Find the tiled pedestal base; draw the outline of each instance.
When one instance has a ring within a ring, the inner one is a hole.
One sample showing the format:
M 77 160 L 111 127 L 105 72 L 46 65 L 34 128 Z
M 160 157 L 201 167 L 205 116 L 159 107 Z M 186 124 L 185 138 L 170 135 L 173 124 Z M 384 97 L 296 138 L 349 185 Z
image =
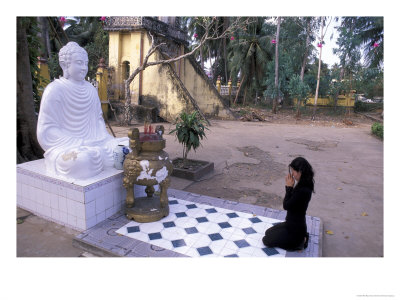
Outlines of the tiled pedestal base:
M 39 216 L 57 223 L 79 230 L 85 230 L 103 221 L 123 208 L 126 195 L 126 190 L 122 185 L 123 171 L 112 168 L 105 170 L 98 175 L 87 180 L 70 180 L 60 177 L 52 176 L 47 173 L 45 167 L 44 159 L 42 159 L 17 165 L 17 206 L 27 210 Z M 144 192 L 140 186 L 135 187 L 135 194 L 139 195 Z

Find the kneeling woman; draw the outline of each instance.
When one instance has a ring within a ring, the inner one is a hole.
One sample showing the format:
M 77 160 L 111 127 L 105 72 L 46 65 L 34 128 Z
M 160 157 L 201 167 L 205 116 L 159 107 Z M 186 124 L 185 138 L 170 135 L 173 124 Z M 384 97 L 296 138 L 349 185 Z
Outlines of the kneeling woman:
M 270 228 L 266 231 L 262 241 L 266 247 L 278 247 L 289 251 L 300 250 L 307 248 L 308 244 L 309 235 L 307 231 L 306 221 L 305 217 L 308 204 L 314 191 L 314 172 L 307 160 L 301 157 L 298 157 L 289 164 L 289 173 L 286 177 L 286 193 L 283 202 L 283 207 L 287 212 L 285 222 L 280 223 Z M 295 187 L 295 181 L 297 182 Z

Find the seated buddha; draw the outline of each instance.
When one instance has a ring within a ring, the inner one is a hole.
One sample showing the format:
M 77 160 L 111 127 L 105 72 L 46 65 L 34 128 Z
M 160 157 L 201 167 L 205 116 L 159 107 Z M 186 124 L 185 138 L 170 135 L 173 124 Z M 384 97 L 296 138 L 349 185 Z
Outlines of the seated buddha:
M 70 42 L 59 51 L 59 60 L 63 73 L 62 77 L 51 82 L 46 88 L 42 97 L 37 128 L 37 135 L 39 143 L 44 151 L 45 162 L 47 171 L 53 174 L 75 179 L 86 179 L 96 175 L 106 168 L 113 166 L 113 149 L 120 144 L 128 146 L 129 142 L 128 138 L 115 138 L 109 134 L 106 128 L 97 91 L 85 78 L 88 71 L 88 56 L 86 51 L 75 42 Z

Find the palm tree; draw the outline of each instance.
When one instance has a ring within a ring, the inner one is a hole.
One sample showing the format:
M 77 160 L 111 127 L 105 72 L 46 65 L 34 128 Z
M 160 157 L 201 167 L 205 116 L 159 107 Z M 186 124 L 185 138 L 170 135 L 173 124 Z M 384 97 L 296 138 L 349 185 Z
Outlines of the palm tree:
M 226 52 L 229 41 L 226 37 L 221 39 L 213 40 L 208 40 L 199 50 L 196 56 L 200 63 L 202 68 L 204 69 L 204 65 L 206 61 L 213 62 L 211 66 L 211 74 L 214 82 L 219 75 L 221 75 L 227 83 L 228 75 Z M 199 17 L 184 17 L 183 20 L 184 20 L 182 29 L 188 32 L 189 36 L 192 40 L 200 40 L 205 33 L 204 28 L 199 21 Z M 220 35 L 228 28 L 231 21 L 229 17 L 217 17 L 213 30 L 217 32 L 217 35 Z
M 384 43 L 383 38 L 384 34 L 383 21 L 383 17 L 343 17 L 340 28 L 352 29 L 352 38 L 357 45 L 362 48 L 367 68 L 368 67 L 377 67 L 383 64 Z
M 251 18 L 251 21 L 245 30 L 240 30 L 235 33 L 234 39 L 230 44 L 228 48 L 229 50 L 228 58 L 231 78 L 233 78 L 233 83 L 240 73 L 241 90 L 244 87 L 244 93 L 243 104 L 245 103 L 248 90 L 253 82 L 257 90 L 262 84 L 262 80 L 264 75 L 267 62 L 272 60 L 270 41 L 271 37 L 267 35 L 264 28 L 265 18 L 258 17 L 256 18 Z
M 194 40 L 194 41 L 198 40 L 202 40 L 201 39 L 205 33 L 205 31 L 201 24 L 198 20 L 198 17 L 183 17 L 182 20 L 183 20 L 182 25 L 182 29 L 188 32 L 189 38 Z M 203 45 L 202 45 L 199 50 L 194 56 L 196 59 L 200 60 L 200 64 L 203 70 L 204 70 L 204 64 L 206 60 L 207 56 L 207 48 Z M 192 45 L 193 49 L 196 45 Z

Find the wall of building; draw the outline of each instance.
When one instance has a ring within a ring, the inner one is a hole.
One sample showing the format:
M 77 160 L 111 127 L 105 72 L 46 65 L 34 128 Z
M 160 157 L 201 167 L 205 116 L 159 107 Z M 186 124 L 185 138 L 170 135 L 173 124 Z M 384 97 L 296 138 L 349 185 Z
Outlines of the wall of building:
M 355 102 L 354 94 L 351 94 L 347 95 L 339 95 L 337 101 L 337 106 L 353 107 Z M 331 98 L 327 97 L 321 98 L 323 97 L 318 97 L 317 100 L 317 105 L 326 106 L 333 106 L 335 101 Z M 315 98 L 310 96 L 307 100 L 306 105 L 314 105 Z M 297 99 L 294 99 L 294 105 L 297 105 Z
M 45 88 L 50 82 L 50 75 L 47 60 L 44 59 L 39 57 L 37 66 L 38 65 L 40 77 L 39 81 L 38 92 L 41 98 Z
M 192 96 L 197 102 L 201 110 L 207 115 L 211 116 L 215 116 L 225 118 L 230 118 L 231 114 L 229 110 L 224 103 L 224 101 L 214 86 L 208 80 L 208 79 L 204 73 L 200 68 L 201 67 L 192 60 L 194 59 L 186 58 L 183 65 L 185 76 L 181 79 L 186 88 Z
M 113 81 L 112 88 L 114 92 L 113 100 L 124 99 L 124 81 L 126 78 L 126 73 L 124 67 L 124 62 L 129 62 L 130 70 L 131 71 L 139 66 L 140 60 L 140 51 L 141 31 L 136 31 L 134 32 L 109 32 L 109 67 L 114 67 Z M 138 95 L 139 83 L 138 79 L 135 79 L 131 84 L 131 90 L 136 92 L 136 96 Z
M 225 118 L 229 118 L 231 115 L 230 111 L 224 107 L 223 99 L 218 94 L 214 86 L 209 83 L 205 75 L 198 67 L 196 63 L 187 58 L 168 65 L 159 65 L 147 67 L 141 74 L 137 75 L 131 85 L 132 99 L 132 103 L 140 104 L 151 107 L 157 107 L 159 112 L 159 116 L 170 122 L 174 122 L 182 111 L 192 111 L 195 107 L 192 102 L 196 102 L 203 114 L 210 116 L 216 116 Z M 140 65 L 140 55 L 142 52 L 142 61 L 151 47 L 151 40 L 145 31 L 135 31 L 130 33 L 110 32 L 109 62 L 110 66 L 115 68 L 115 74 L 113 79 L 114 93 L 114 100 L 119 99 L 123 99 L 124 92 L 123 83 L 124 78 L 123 65 L 123 61 L 129 61 L 131 72 Z M 162 58 L 160 53 L 158 51 L 147 60 L 151 62 Z M 183 53 L 183 48 L 178 46 L 172 55 L 176 56 Z

